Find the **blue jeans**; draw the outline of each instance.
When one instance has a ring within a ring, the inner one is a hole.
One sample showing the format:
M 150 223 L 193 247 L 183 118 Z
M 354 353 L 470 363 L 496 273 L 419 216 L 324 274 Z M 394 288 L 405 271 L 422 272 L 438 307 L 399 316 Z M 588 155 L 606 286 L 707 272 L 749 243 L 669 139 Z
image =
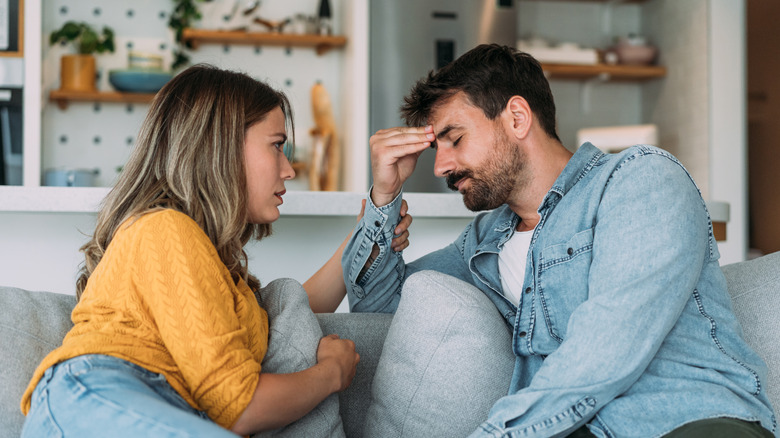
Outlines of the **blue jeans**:
M 68 437 L 101 436 L 124 437 L 235 437 L 236 435 L 215 424 L 205 414 L 194 409 L 168 384 L 163 375 L 151 372 L 128 361 L 105 355 L 85 355 L 73 358 L 48 369 L 33 393 L 31 410 L 24 425 L 22 437 Z
M 235 435 L 212 422 L 205 413 L 192 408 L 166 381 L 163 376 L 126 361 L 103 355 L 85 355 L 68 360 L 49 369 L 37 386 L 32 398 L 32 405 L 23 430 L 23 437 L 101 436 L 122 437 L 235 437 Z M 323 334 L 315 316 L 310 309 L 306 292 L 298 281 L 278 278 L 255 294 L 268 313 L 270 325 L 268 350 L 262 364 L 264 372 L 290 373 L 306 369 L 316 364 L 318 344 Z M 304 417 L 282 428 L 253 435 L 254 438 L 275 437 L 300 437 L 343 438 L 345 434 L 339 412 L 338 395 L 332 394 Z

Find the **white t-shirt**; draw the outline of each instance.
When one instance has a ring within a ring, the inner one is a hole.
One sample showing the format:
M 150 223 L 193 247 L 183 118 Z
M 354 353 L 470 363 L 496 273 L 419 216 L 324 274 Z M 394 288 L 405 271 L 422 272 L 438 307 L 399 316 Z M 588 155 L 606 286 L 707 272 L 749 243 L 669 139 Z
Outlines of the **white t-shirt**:
M 498 260 L 499 272 L 505 297 L 517 306 L 519 303 L 519 298 L 523 292 L 523 286 L 528 253 L 534 229 L 528 231 L 516 232 L 513 235 L 504 245 L 498 256 Z

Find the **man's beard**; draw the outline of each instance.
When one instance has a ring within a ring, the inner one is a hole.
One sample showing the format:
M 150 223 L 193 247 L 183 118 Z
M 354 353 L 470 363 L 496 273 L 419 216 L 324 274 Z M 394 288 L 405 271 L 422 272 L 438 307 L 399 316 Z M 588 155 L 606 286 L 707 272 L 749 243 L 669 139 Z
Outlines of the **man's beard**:
M 470 185 L 463 194 L 464 205 L 471 211 L 480 211 L 494 209 L 506 203 L 519 182 L 520 174 L 524 166 L 524 158 L 516 144 L 510 143 L 508 138 L 504 132 L 497 129 L 498 137 L 491 147 L 491 151 L 486 162 L 480 167 L 474 170 L 468 169 L 451 173 L 446 178 L 447 186 L 454 191 L 458 191 L 454 183 L 464 178 L 470 178 Z

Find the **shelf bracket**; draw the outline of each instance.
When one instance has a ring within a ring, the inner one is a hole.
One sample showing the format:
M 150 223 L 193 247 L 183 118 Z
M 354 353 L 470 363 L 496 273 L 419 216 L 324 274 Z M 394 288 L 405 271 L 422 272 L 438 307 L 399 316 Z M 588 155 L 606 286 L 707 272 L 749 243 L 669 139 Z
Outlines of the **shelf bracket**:
M 581 111 L 584 113 L 589 113 L 591 109 L 592 94 L 592 90 L 594 86 L 607 82 L 611 79 L 611 74 L 603 72 L 592 78 L 582 82 L 580 89 L 580 95 Z

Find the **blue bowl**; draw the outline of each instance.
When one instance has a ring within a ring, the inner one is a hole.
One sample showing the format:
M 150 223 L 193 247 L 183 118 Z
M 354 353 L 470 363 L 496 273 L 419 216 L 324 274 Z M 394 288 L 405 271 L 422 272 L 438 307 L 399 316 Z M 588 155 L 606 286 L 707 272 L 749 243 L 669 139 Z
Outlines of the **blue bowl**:
M 155 93 L 161 89 L 172 77 L 172 73 L 156 70 L 132 69 L 125 69 L 121 70 L 110 70 L 108 79 L 111 85 L 119 91 L 126 92 L 149 93 Z

